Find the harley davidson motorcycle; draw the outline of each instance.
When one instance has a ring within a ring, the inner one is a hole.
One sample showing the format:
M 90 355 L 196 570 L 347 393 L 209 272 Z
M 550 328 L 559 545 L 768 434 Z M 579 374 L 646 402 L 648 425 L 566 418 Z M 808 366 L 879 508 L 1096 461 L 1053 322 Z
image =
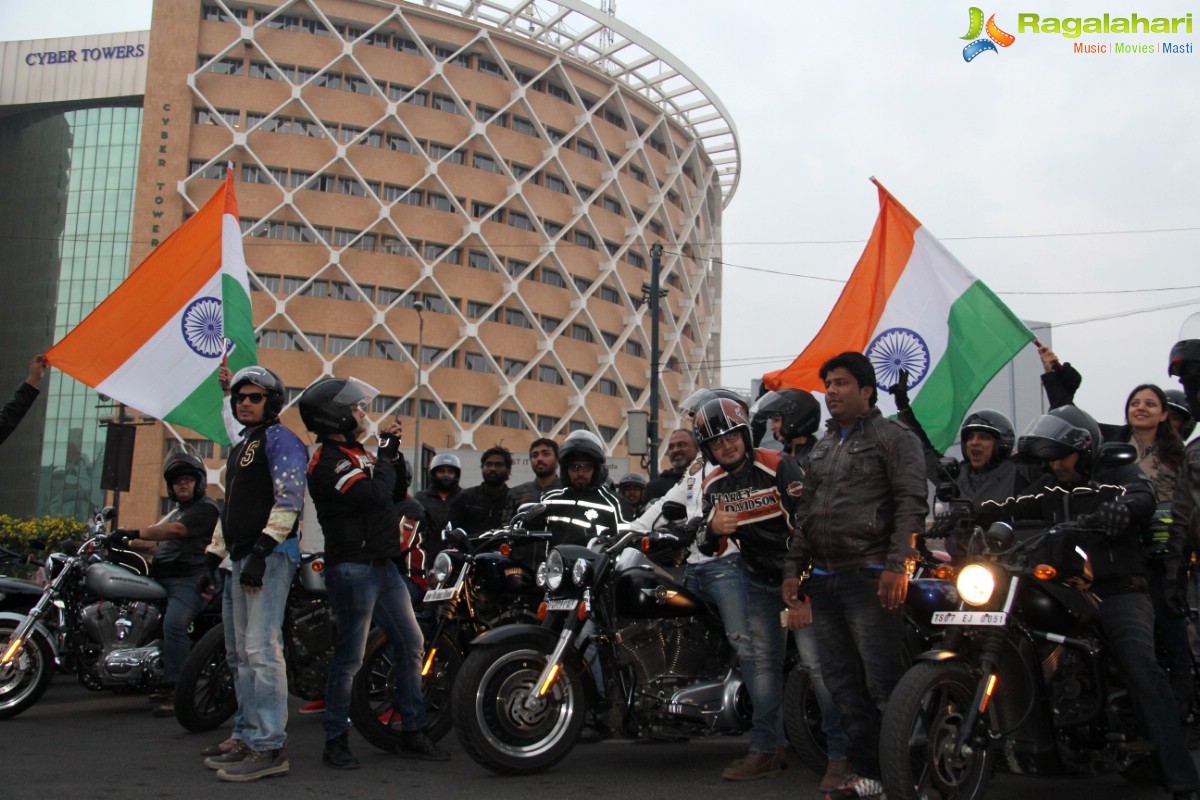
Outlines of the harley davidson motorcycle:
M 741 733 L 750 728 L 751 710 L 735 657 L 716 612 L 684 587 L 681 580 L 642 552 L 681 538 L 669 530 L 648 533 L 624 532 L 588 547 L 564 544 L 553 548 L 537 574 L 548 590 L 544 613 L 555 615 L 545 627 L 524 624 L 508 625 L 489 631 L 473 641 L 451 701 L 455 730 L 466 752 L 482 766 L 500 774 L 529 774 L 546 770 L 566 756 L 577 743 L 586 715 L 620 711 L 622 732 L 631 737 L 647 735 L 694 737 Z
M 305 553 L 292 581 L 285 607 L 283 627 L 283 642 L 289 692 L 307 701 L 324 698 L 328 669 L 333 657 L 334 620 L 323 577 L 324 561 L 320 554 Z M 208 731 L 218 726 L 236 712 L 237 704 L 234 677 L 227 660 L 224 622 L 213 627 L 196 643 L 184 664 L 175 691 L 174 702 L 176 718 L 185 729 L 194 732 Z
M 544 594 L 526 562 L 550 536 L 547 532 L 526 530 L 523 521 L 540 507 L 533 505 L 523 508 L 507 526 L 469 539 L 461 530 L 447 530 L 442 535 L 449 545 L 438 554 L 429 572 L 430 587 L 425 593 L 419 618 L 426 642 L 422 681 L 429 735 L 436 742 L 451 729 L 450 698 L 470 642 L 490 629 L 516 623 L 538 624 L 536 609 Z M 384 631 L 375 629 L 368 640 L 363 665 L 354 681 L 350 717 L 356 729 L 371 743 L 383 750 L 394 751 L 400 732 L 400 716 L 391 712 L 394 689 L 393 663 Z
M 50 553 L 44 566 L 49 582 L 28 615 L 15 619 L 6 615 L 0 622 L 0 719 L 13 717 L 33 706 L 47 689 L 57 665 L 75 673 L 83 687 L 96 691 L 105 689 L 140 690 L 156 688 L 162 683 L 161 622 L 168 594 L 161 584 L 148 577 L 148 563 L 138 554 L 115 546 L 106 529 L 115 512 L 108 506 L 97 513 L 89 525 L 87 538 L 74 555 Z M 196 621 L 197 632 L 219 620 L 219 610 L 209 606 Z
M 958 609 L 934 612 L 931 622 L 946 631 L 939 648 L 920 655 L 896 687 L 883 716 L 880 754 L 883 784 L 889 797 L 913 800 L 936 797 L 973 800 L 982 796 L 995 766 L 1012 772 L 1063 777 L 1085 777 L 1118 771 L 1138 781 L 1152 769 L 1147 755 L 1152 745 L 1141 735 L 1129 693 L 1109 657 L 1098 624 L 1099 599 L 1088 591 L 1092 570 L 1086 553 L 1077 540 L 1087 530 L 1072 522 L 1017 540 L 1011 527 L 999 522 L 971 537 L 966 565 L 957 572 Z

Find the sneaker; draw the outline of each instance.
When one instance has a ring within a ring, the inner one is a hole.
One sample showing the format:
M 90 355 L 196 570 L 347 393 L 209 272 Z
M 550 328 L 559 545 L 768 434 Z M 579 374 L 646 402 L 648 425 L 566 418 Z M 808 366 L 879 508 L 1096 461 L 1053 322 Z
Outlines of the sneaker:
M 232 737 L 230 737 L 225 740 L 217 744 L 208 747 L 201 751 L 200 755 L 204 757 L 221 756 L 231 751 L 241 741 Z
M 825 795 L 825 800 L 855 800 L 868 797 L 882 800 L 886 798 L 882 784 L 879 780 L 850 774 L 843 783 Z
M 778 776 L 788 767 L 786 757 L 782 750 L 770 753 L 755 751 L 751 751 L 748 756 L 737 760 L 723 771 L 722 779 L 732 781 L 746 781 Z
M 218 780 L 234 782 L 247 782 L 270 776 L 287 774 L 290 769 L 286 744 L 278 749 L 261 751 L 249 750 L 241 760 L 222 769 L 217 774 Z
M 316 700 L 301 706 L 298 710 L 298 714 L 305 715 L 323 714 L 325 710 L 326 705 L 324 700 Z
M 322 762 L 329 766 L 340 769 L 357 769 L 360 765 L 359 761 L 352 755 L 348 747 L 348 734 L 344 733 L 326 741 L 322 755 Z
M 405 755 L 427 761 L 445 761 L 450 759 L 450 754 L 437 748 L 436 744 L 429 737 L 425 729 L 414 731 L 402 731 L 397 745 L 396 752 L 401 755 Z
M 832 759 L 828 761 L 826 770 L 818 788 L 819 792 L 827 793 L 840 787 L 851 774 L 851 768 L 847 759 Z
M 233 746 L 228 750 L 222 754 L 206 758 L 204 762 L 204 766 L 210 769 L 217 770 L 221 770 L 230 765 L 238 763 L 242 760 L 251 752 L 247 745 L 242 741 L 236 740 Z

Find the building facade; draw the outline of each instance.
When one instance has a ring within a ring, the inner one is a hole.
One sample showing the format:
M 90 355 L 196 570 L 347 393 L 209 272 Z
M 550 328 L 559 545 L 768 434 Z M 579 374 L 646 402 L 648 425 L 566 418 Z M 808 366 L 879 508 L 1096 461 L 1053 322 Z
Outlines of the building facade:
M 371 418 L 401 417 L 409 448 L 419 440 L 427 449 L 475 452 L 499 443 L 521 453 L 540 434 L 560 439 L 574 429 L 592 430 L 622 457 L 628 410 L 649 408 L 651 328 L 644 298 L 651 276 L 651 246 L 661 243 L 662 430 L 678 425 L 671 399 L 719 382 L 721 213 L 737 186 L 737 135 L 725 110 L 697 76 L 644 36 L 581 1 L 394 4 L 372 0 L 253 2 L 178 0 L 156 3 L 148 43 L 140 145 L 128 254 L 135 265 L 213 194 L 228 167 L 234 169 L 261 361 L 282 375 L 292 399 L 319 377 L 355 375 L 380 389 Z M 162 493 L 158 465 L 178 435 L 219 466 L 220 449 L 160 426 L 140 430 L 134 462 L 133 514 L 151 516 Z M 300 428 L 293 409 L 284 420 Z

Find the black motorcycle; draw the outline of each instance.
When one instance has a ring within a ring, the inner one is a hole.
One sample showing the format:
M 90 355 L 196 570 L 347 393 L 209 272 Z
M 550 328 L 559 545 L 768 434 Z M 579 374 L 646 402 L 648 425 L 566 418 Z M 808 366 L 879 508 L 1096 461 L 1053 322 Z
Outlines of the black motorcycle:
M 283 627 L 283 641 L 289 692 L 307 701 L 324 698 L 328 669 L 333 657 L 334 620 L 324 583 L 324 560 L 320 554 L 303 554 L 291 585 L 285 607 Z M 236 712 L 237 704 L 234 676 L 227 660 L 224 622 L 209 630 L 193 648 L 184 664 L 175 690 L 174 703 L 176 718 L 185 729 L 194 732 L 208 731 L 218 726 Z
M 488 630 L 513 623 L 537 624 L 536 610 L 545 591 L 536 585 L 534 572 L 526 564 L 544 545 L 549 533 L 525 530 L 524 519 L 535 507 L 524 509 L 505 527 L 468 539 L 460 529 L 442 534 L 449 545 L 438 554 L 429 572 L 430 587 L 425 593 L 419 618 L 426 642 L 422 676 L 422 686 L 429 736 L 436 742 L 451 729 L 450 698 L 470 642 Z M 384 631 L 375 628 L 368 639 L 363 666 L 354 680 L 350 717 L 360 734 L 379 749 L 394 751 L 400 735 L 400 716 L 392 711 L 395 681 L 392 659 Z
M 938 797 L 973 800 L 982 796 L 995 766 L 1014 772 L 1061 777 L 1084 777 L 1119 771 L 1138 780 L 1150 769 L 1150 743 L 1141 736 L 1130 696 L 1108 655 L 1098 625 L 1099 598 L 1087 591 L 1092 569 L 1080 541 L 1089 531 L 1071 523 L 1040 531 L 1019 541 L 1008 524 L 996 523 L 984 534 L 977 530 L 969 542 L 967 564 L 958 571 L 959 609 L 934 612 L 932 623 L 946 629 L 940 648 L 921 655 L 895 688 L 883 716 L 880 754 L 883 784 L 889 797 L 910 800 Z
M 743 733 L 751 724 L 749 697 L 738 671 L 736 655 L 725 634 L 717 613 L 684 587 L 681 580 L 645 554 L 658 544 L 678 538 L 667 530 L 647 534 L 626 532 L 588 547 L 564 544 L 553 548 L 537 573 L 547 589 L 546 613 L 555 615 L 543 626 L 509 625 L 487 632 L 473 642 L 451 701 L 455 730 L 465 751 L 482 766 L 500 774 L 531 774 L 550 768 L 574 749 L 588 713 L 601 717 L 611 710 L 619 712 L 621 732 L 630 737 L 693 737 Z
M 31 610 L 43 594 L 44 586 L 32 580 L 14 576 L 0 575 L 0 621 L 17 621 Z M 26 556 L 0 545 L 0 563 L 19 565 L 26 561 Z M 41 543 L 37 544 L 38 548 L 45 546 Z
M 107 528 L 115 513 L 110 506 L 98 512 L 89 525 L 87 538 L 74 555 L 50 553 L 43 567 L 49 580 L 36 604 L 23 618 L 0 620 L 0 719 L 16 716 L 34 705 L 48 687 L 57 665 L 76 674 L 82 686 L 95 691 L 110 689 L 122 691 L 155 689 L 163 685 L 164 672 L 161 649 L 161 624 L 168 594 L 161 584 L 147 576 L 148 566 L 144 558 L 119 546 L 124 541 L 110 537 Z M 193 626 L 197 636 L 219 618 L 219 611 L 210 605 Z

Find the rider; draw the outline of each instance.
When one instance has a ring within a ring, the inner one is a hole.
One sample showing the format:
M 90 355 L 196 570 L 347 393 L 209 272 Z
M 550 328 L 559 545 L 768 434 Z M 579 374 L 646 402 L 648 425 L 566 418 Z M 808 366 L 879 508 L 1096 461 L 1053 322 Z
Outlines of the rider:
M 1021 497 L 982 505 L 977 521 L 986 526 L 992 519 L 1035 520 L 1042 525 L 1078 521 L 1104 532 L 1079 534 L 1081 547 L 1088 553 L 1095 576 L 1090 590 L 1102 598 L 1098 615 L 1111 655 L 1125 679 L 1144 727 L 1155 746 L 1153 757 L 1159 772 L 1169 790 L 1186 797 L 1200 789 L 1200 778 L 1192 761 L 1169 682 L 1156 657 L 1154 642 L 1154 613 L 1145 575 L 1145 560 L 1137 531 L 1152 519 L 1156 497 L 1150 483 L 1134 463 L 1113 467 L 1099 463 L 1101 429 L 1091 416 L 1072 405 L 1065 405 L 1035 419 L 1018 442 L 1019 457 L 1044 462 L 1048 471 Z
M 377 391 L 354 378 L 328 378 L 311 385 L 300 397 L 297 404 L 306 428 L 317 435 L 318 444 L 308 464 L 309 489 L 325 539 L 325 579 L 336 624 L 334 655 L 326 683 L 324 724 L 326 740 L 321 760 L 334 768 L 353 769 L 360 765 L 348 748 L 349 712 L 352 682 L 361 665 L 372 618 L 383 627 L 388 639 L 395 667 L 395 705 L 403 725 L 398 748 L 426 760 L 442 761 L 450 758 L 428 738 L 421 688 L 423 637 L 415 617 L 407 588 L 393 560 L 400 556 L 399 521 L 394 504 L 394 493 L 402 490 L 393 462 L 400 445 L 400 421 L 393 421 L 383 434 L 377 455 L 370 454 L 358 440 L 368 432 L 369 420 L 365 410 Z
M 803 473 L 796 462 L 775 451 L 754 448 L 748 411 L 743 401 L 719 397 L 706 401 L 695 415 L 694 426 L 704 457 L 716 468 L 703 480 L 702 491 L 709 533 L 723 540 L 730 537 L 739 545 L 741 560 L 726 562 L 735 568 L 730 585 L 735 587 L 740 573 L 744 606 L 743 613 L 724 613 L 730 606 L 720 605 L 727 635 L 736 647 L 753 709 L 749 755 L 728 766 L 721 775 L 725 780 L 740 781 L 777 776 L 787 767 L 782 708 L 784 642 L 780 618 L 784 608 L 780 588 L 783 576 L 782 564 L 791 530 L 793 509 L 804 488 Z M 708 595 L 713 596 L 719 589 L 710 578 Z
M 645 507 L 643 499 L 648 480 L 645 476 L 635 472 L 630 472 L 623 475 L 616 485 L 619 493 L 629 505 L 631 518 L 641 514 Z
M 558 460 L 563 487 L 549 492 L 543 496 L 541 502 L 546 507 L 545 518 L 547 528 L 552 534 L 551 547 L 561 544 L 585 544 L 594 536 L 605 533 L 617 533 L 619 523 L 626 522 L 621 512 L 621 501 L 604 486 L 607 479 L 604 446 L 598 437 L 589 431 L 579 430 L 568 435 L 558 449 Z
M 1167 399 L 1167 408 L 1170 421 L 1175 428 L 1181 440 L 1186 442 L 1195 430 L 1196 421 L 1188 404 L 1185 393 L 1181 390 L 1171 389 L 1165 392 Z
M 143 528 L 116 530 L 114 540 L 138 539 L 158 543 L 149 574 L 168 591 L 167 607 L 163 619 L 163 647 L 164 687 L 153 713 L 159 717 L 174 717 L 174 688 L 192 645 L 189 628 L 206 604 L 196 590 L 196 578 L 204 569 L 205 551 L 219 517 L 219 507 L 206 493 L 207 471 L 202 461 L 194 455 L 176 451 L 164 462 L 163 473 L 169 498 L 178 505 L 161 523 Z
M 537 503 L 543 495 L 564 485 L 559 476 L 559 448 L 557 442 L 547 437 L 540 437 L 532 442 L 528 451 L 530 466 L 534 474 L 534 479 L 510 488 L 508 496 L 508 508 L 505 515 L 509 520 L 515 515 L 522 505 L 529 503 Z

